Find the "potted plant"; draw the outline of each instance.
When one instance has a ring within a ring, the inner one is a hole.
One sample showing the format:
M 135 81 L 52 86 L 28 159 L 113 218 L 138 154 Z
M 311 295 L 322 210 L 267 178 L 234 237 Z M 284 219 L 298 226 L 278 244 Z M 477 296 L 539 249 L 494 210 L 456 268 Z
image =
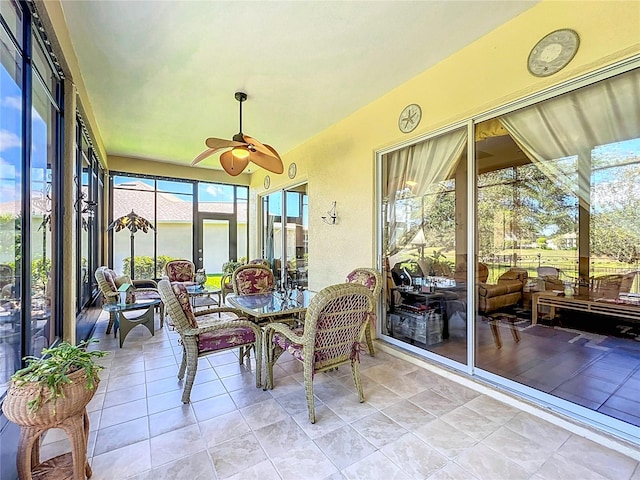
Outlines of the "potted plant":
M 75 346 L 65 341 L 51 348 L 43 349 L 43 357 L 26 357 L 27 366 L 13 374 L 7 394 L 2 406 L 3 411 L 9 420 L 21 426 L 43 426 L 56 424 L 68 417 L 81 413 L 95 393 L 99 380 L 99 373 L 103 367 L 96 363 L 96 359 L 104 356 L 109 353 L 97 350 L 87 351 L 87 345 L 98 341 L 92 338 Z

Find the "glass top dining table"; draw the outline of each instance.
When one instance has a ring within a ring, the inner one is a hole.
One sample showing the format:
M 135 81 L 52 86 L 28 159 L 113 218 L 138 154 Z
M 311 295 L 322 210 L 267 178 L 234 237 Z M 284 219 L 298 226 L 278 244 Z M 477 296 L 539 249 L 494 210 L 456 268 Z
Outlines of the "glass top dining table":
M 316 294 L 307 290 L 301 291 L 297 290 L 292 292 L 290 296 L 284 296 L 276 291 L 267 293 L 243 295 L 230 294 L 226 296 L 226 303 L 259 322 L 265 321 L 279 317 L 303 314 L 306 310 L 312 297 Z

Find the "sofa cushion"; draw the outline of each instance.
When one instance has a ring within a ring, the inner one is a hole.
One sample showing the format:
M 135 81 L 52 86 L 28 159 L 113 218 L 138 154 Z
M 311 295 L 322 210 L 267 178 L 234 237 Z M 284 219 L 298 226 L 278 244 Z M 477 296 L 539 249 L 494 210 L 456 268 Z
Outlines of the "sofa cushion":
M 523 285 L 519 280 L 504 280 L 497 284 L 479 284 L 479 292 L 480 296 L 487 297 L 493 297 L 507 294 L 512 293 L 521 292 Z
M 498 280 L 498 281 L 503 280 L 520 280 L 521 274 L 522 273 L 514 270 L 509 270 L 501 275 Z

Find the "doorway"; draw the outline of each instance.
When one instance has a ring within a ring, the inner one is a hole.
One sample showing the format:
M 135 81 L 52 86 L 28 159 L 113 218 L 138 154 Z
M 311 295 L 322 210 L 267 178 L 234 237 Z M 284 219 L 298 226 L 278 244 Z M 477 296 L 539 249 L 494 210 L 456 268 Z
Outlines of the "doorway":
M 200 213 L 198 215 L 196 241 L 196 268 L 204 268 L 208 274 L 217 274 L 223 272 L 223 265 L 231 259 L 237 260 L 238 249 L 237 223 L 234 216 L 222 214 Z

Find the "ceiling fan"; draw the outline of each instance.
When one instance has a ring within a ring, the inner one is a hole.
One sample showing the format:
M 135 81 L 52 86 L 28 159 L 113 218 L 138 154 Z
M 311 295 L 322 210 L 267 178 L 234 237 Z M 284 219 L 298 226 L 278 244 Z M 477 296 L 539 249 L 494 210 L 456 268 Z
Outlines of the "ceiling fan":
M 240 174 L 247 166 L 250 161 L 263 168 L 271 172 L 278 174 L 283 173 L 284 169 L 283 163 L 279 155 L 273 147 L 262 143 L 248 135 L 243 134 L 242 129 L 242 104 L 247 98 L 247 94 L 243 92 L 235 92 L 235 99 L 240 103 L 240 131 L 229 140 L 212 137 L 206 139 L 205 143 L 208 148 L 194 159 L 191 164 L 192 166 L 213 154 L 221 150 L 231 148 L 220 156 L 220 162 L 222 167 L 229 175 L 236 176 Z

